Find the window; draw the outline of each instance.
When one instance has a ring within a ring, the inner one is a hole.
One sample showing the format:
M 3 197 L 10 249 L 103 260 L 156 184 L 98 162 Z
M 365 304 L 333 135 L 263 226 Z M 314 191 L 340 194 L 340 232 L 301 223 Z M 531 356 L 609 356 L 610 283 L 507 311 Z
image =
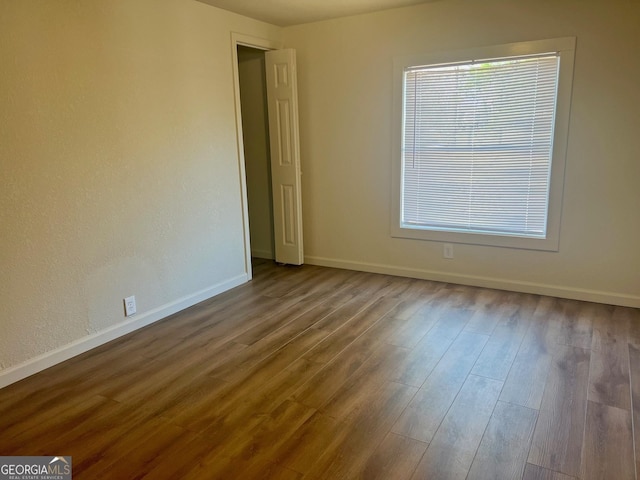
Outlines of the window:
M 392 232 L 393 236 L 548 250 L 558 250 L 561 202 L 575 38 L 513 44 L 448 54 L 396 60 L 396 95 L 396 121 L 401 127 L 396 139 L 397 159 L 394 180 L 394 214 Z

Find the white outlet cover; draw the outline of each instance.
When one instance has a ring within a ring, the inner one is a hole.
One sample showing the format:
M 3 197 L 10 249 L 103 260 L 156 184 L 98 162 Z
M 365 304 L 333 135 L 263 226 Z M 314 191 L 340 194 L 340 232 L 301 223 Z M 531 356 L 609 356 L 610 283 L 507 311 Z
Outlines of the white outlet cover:
M 135 296 L 125 297 L 124 302 L 125 310 L 125 314 L 127 317 L 131 316 L 135 314 L 137 310 L 136 307 L 136 303 Z
M 443 257 L 447 259 L 453 259 L 454 257 L 453 248 L 453 244 L 450 244 L 446 243 L 445 245 L 444 243 L 443 253 Z

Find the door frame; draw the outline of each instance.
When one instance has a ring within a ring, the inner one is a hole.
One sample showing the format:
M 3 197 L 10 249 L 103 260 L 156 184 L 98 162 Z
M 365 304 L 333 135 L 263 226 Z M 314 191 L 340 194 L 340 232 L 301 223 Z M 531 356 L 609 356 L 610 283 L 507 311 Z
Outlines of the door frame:
M 246 176 L 246 167 L 244 151 L 244 140 L 242 124 L 241 104 L 238 59 L 237 49 L 239 45 L 265 51 L 279 49 L 283 47 L 282 42 L 256 37 L 235 32 L 231 32 L 232 65 L 233 73 L 234 101 L 235 106 L 236 122 L 237 154 L 239 165 L 239 171 L 241 190 L 241 201 L 243 232 L 243 238 L 245 258 L 245 270 L 248 280 L 252 279 L 251 253 L 247 187 Z

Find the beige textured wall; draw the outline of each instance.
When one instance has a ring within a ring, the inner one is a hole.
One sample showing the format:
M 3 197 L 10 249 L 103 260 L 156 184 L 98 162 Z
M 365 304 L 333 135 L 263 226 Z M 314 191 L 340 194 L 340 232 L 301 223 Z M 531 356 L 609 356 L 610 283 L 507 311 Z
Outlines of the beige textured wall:
M 602 2 L 587 0 L 447 0 L 414 7 L 285 28 L 285 44 L 298 50 L 305 242 L 307 262 L 410 274 L 417 276 L 551 293 L 640 306 L 640 87 L 640 2 L 629 0 Z M 577 36 L 573 99 L 565 183 L 560 252 L 554 253 L 456 244 L 454 260 L 443 260 L 441 243 L 391 238 L 389 233 L 392 142 L 392 57 L 565 36 Z
M 0 2 L 0 301 L 0 371 L 124 322 L 122 297 L 136 294 L 139 317 L 245 274 L 241 199 L 233 93 L 231 30 L 278 41 L 282 30 L 190 0 L 24 0 Z
M 252 257 L 274 259 L 274 237 L 272 195 L 270 167 L 268 116 L 266 102 L 266 88 L 264 51 L 243 47 L 238 48 L 239 76 L 242 104 L 242 119 L 250 231 L 250 238 Z

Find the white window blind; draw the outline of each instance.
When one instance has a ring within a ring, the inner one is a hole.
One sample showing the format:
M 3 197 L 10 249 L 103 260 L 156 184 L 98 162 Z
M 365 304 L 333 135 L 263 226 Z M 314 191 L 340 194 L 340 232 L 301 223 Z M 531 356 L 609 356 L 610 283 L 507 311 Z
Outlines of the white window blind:
M 412 228 L 542 238 L 546 237 L 551 164 L 560 57 L 555 53 L 531 56 L 504 58 L 443 65 L 409 67 L 404 69 L 403 96 L 401 225 L 405 228 Z

